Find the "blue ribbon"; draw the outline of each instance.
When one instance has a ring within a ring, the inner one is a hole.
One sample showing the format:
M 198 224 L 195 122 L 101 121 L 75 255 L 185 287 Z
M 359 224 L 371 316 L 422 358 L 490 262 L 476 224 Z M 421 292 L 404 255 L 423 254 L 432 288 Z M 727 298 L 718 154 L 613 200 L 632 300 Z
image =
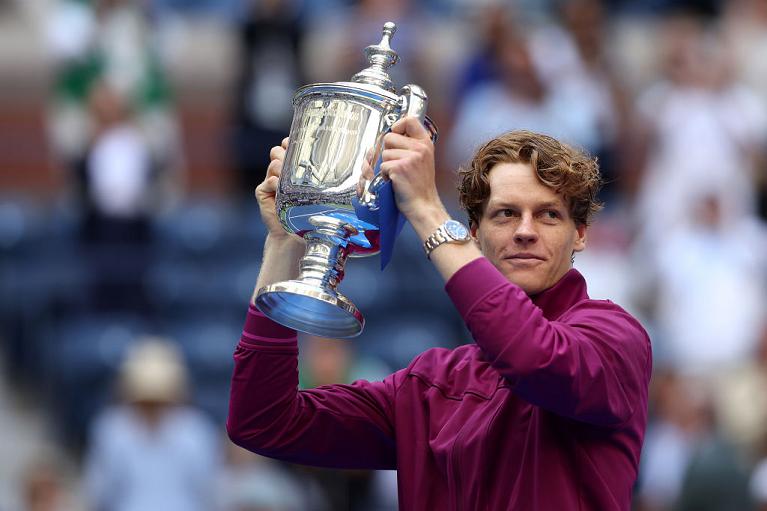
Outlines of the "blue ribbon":
M 359 204 L 358 198 L 353 198 L 353 203 L 357 217 L 361 220 L 379 227 L 380 237 L 380 250 L 381 270 L 383 271 L 390 261 L 392 256 L 395 242 L 397 237 L 401 232 L 406 220 L 397 207 L 395 202 L 393 189 L 390 181 L 386 181 L 378 190 L 377 197 L 379 208 L 377 211 L 371 211 L 366 207 Z

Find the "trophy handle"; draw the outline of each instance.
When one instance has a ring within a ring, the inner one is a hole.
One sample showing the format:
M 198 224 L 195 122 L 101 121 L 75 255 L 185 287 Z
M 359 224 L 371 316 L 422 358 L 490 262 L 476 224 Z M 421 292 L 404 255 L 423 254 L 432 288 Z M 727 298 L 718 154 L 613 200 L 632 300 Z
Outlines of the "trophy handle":
M 381 188 L 388 180 L 384 178 L 382 174 L 379 173 L 374 176 L 372 180 L 364 180 L 363 193 L 359 201 L 361 205 L 367 207 L 369 211 L 378 211 L 380 208 L 380 203 L 378 199 L 378 194 Z
M 426 112 L 428 103 L 428 97 L 425 92 L 420 86 L 413 84 L 408 84 L 403 87 L 400 92 L 400 100 L 401 113 L 400 118 L 408 116 L 414 116 L 418 118 L 423 122 L 426 116 Z
M 426 113 L 428 102 L 428 97 L 424 90 L 419 86 L 414 84 L 408 84 L 401 89 L 399 98 L 400 114 L 398 117 L 394 113 L 384 116 L 387 132 L 396 121 L 407 116 L 412 116 L 417 117 L 423 124 L 426 119 Z M 360 203 L 365 206 L 371 211 L 377 211 L 380 207 L 377 197 L 380 189 L 387 181 L 381 174 L 376 174 L 372 180 L 366 180 L 363 187 L 363 193 L 360 199 Z

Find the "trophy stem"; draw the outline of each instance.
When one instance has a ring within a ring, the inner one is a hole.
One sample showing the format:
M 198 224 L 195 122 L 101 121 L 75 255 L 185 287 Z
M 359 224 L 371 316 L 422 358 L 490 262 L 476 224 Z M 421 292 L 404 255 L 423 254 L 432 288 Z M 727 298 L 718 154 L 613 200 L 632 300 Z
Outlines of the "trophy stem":
M 312 282 L 325 289 L 334 291 L 343 278 L 345 264 L 348 254 L 349 237 L 358 231 L 348 224 L 337 225 L 341 222 L 333 217 L 316 216 L 309 221 L 315 224 L 314 219 L 319 218 L 316 225 L 317 229 L 306 233 L 304 237 L 307 242 L 307 247 L 305 255 L 299 263 L 300 273 L 298 279 L 307 282 Z
M 257 292 L 255 303 L 262 312 L 273 320 L 293 329 L 322 337 L 345 338 L 358 336 L 364 326 L 364 318 L 355 305 L 335 289 L 344 276 L 344 267 L 349 251 L 350 238 L 359 232 L 354 226 L 340 219 L 323 215 L 313 215 L 308 221 L 316 228 L 303 235 L 307 242 L 307 249 L 299 264 L 299 278 L 266 286 Z

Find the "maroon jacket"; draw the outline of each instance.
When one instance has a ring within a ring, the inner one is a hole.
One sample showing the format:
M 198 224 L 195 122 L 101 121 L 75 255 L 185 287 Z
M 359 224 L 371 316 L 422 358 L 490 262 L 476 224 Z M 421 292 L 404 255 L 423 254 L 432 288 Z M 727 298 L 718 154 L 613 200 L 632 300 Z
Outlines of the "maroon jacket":
M 236 353 L 227 428 L 233 442 L 263 455 L 304 464 L 342 468 L 397 469 L 401 510 L 552 510 L 629 510 L 646 422 L 652 348 L 643 326 L 616 304 L 588 299 L 585 280 L 573 269 L 554 286 L 531 299 L 482 257 L 462 267 L 445 287 L 477 342 L 451 350 L 436 347 L 420 355 L 407 367 L 378 382 L 358 381 L 350 385 L 333 385 L 298 391 L 296 333 L 272 322 L 251 307 Z

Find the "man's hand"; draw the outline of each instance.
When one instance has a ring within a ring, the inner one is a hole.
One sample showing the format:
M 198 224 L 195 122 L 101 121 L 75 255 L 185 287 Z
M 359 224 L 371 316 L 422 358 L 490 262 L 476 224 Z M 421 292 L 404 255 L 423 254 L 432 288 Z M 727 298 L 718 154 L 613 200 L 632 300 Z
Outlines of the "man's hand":
M 416 117 L 407 117 L 395 123 L 392 127 L 392 132 L 384 137 L 383 163 L 380 168 L 382 173 L 391 180 L 398 208 L 408 219 L 421 240 L 425 241 L 449 216 L 438 194 L 435 175 L 434 148 L 428 131 Z M 473 243 L 468 244 L 443 244 L 432 252 L 431 260 L 446 281 L 465 264 L 481 256 L 478 246 Z
M 384 136 L 384 149 L 382 155 L 381 173 L 391 180 L 398 208 L 419 232 L 421 225 L 423 230 L 433 230 L 448 217 L 438 193 L 435 177 L 434 148 L 430 135 L 419 119 L 415 117 L 406 117 L 393 124 L 391 132 Z
M 261 217 L 268 230 L 268 234 L 265 244 L 262 264 L 256 287 L 256 289 L 275 282 L 295 278 L 298 272 L 298 261 L 304 254 L 306 244 L 303 239 L 286 231 L 281 224 L 277 215 L 275 199 L 289 138 L 285 138 L 280 146 L 273 147 L 270 152 L 270 162 L 265 179 L 254 191 L 259 205 Z
M 262 219 L 268 230 L 269 236 L 278 238 L 289 236 L 282 226 L 276 212 L 275 198 L 283 165 L 289 138 L 283 138 L 281 146 L 273 146 L 270 152 L 270 161 L 265 179 L 255 190 L 255 195 L 258 202 Z

